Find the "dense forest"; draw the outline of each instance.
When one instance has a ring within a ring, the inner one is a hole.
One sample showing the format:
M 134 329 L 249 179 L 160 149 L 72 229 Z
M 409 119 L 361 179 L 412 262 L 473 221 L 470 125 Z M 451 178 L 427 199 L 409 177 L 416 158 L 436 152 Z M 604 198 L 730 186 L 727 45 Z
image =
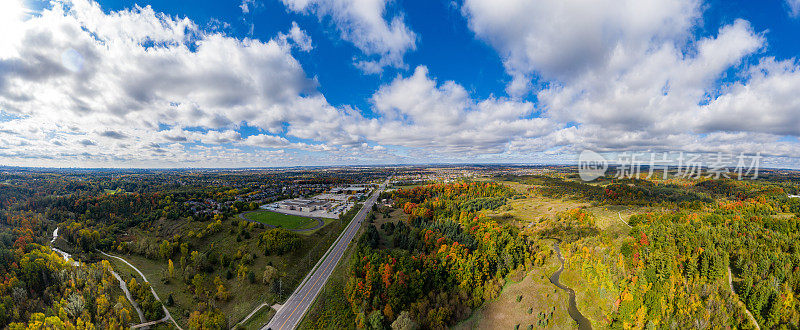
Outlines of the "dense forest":
M 165 317 L 163 306 L 172 307 L 179 303 L 190 308 L 185 315 L 175 315 L 189 329 L 228 329 L 232 324 L 229 315 L 223 314 L 223 307 L 239 303 L 237 294 L 242 291 L 263 290 L 265 297 L 284 297 L 304 274 L 287 274 L 288 266 L 301 262 L 312 265 L 338 233 L 336 224 L 307 239 L 281 228 L 269 229 L 262 224 L 240 219 L 235 215 L 275 200 L 319 193 L 335 185 L 359 182 L 382 176 L 382 171 L 371 170 L 311 171 L 261 171 L 41 170 L 21 170 L 0 172 L 0 328 L 70 328 L 119 329 Z M 141 258 L 139 264 L 164 269 L 150 275 L 149 284 L 123 264 L 102 255 L 100 251 Z M 161 288 L 174 288 L 180 291 L 163 291 L 159 302 L 150 289 L 156 284 Z M 68 251 L 73 258 L 67 259 L 56 248 Z M 130 291 L 128 300 L 121 287 Z M 215 248 L 214 244 L 223 244 L 226 248 Z M 52 235 L 58 227 L 58 240 Z
M 573 210 L 537 227 L 536 231 L 544 236 L 561 236 L 569 238 L 563 243 L 570 253 L 569 263 L 580 272 L 581 279 L 595 295 L 614 293 L 615 298 L 608 314 L 598 325 L 610 328 L 693 328 L 724 327 L 749 328 L 753 326 L 747 315 L 748 310 L 763 329 L 797 329 L 800 325 L 800 308 L 797 298 L 800 293 L 800 207 L 800 199 L 788 197 L 786 191 L 794 191 L 795 182 L 715 180 L 699 180 L 695 182 L 667 183 L 632 180 L 622 183 L 609 181 L 603 187 L 557 178 L 548 178 L 549 186 L 532 188 L 531 193 L 552 196 L 571 196 L 592 201 L 601 205 L 645 205 L 658 207 L 631 217 L 628 223 L 631 227 L 627 235 L 619 238 L 611 237 L 593 228 L 592 221 L 577 221 L 592 216 L 581 210 Z M 524 182 L 542 183 L 542 178 L 517 178 Z M 729 275 L 737 279 L 729 286 Z
M 344 292 L 347 298 L 356 326 L 362 328 L 381 329 L 389 327 L 406 327 L 441 328 L 453 325 L 469 316 L 475 308 L 498 295 L 504 284 L 504 277 L 513 271 L 523 269 L 537 252 L 516 227 L 499 224 L 481 216 L 476 212 L 501 206 L 514 192 L 505 186 L 495 183 L 459 183 L 455 184 L 437 184 L 398 190 L 384 196 L 390 198 L 409 215 L 408 221 L 387 223 L 379 232 L 374 224 L 369 224 L 358 241 Z M 327 327 L 334 325 L 321 323 L 314 326 Z
M 582 297 L 602 297 L 584 309 L 604 311 L 591 321 L 596 328 L 626 329 L 754 328 L 749 312 L 760 327 L 771 329 L 797 329 L 800 325 L 800 236 L 800 199 L 786 196 L 797 188 L 795 181 L 776 179 L 752 181 L 720 180 L 617 180 L 609 177 L 600 183 L 584 183 L 563 175 L 505 176 L 494 180 L 519 183 L 528 188 L 520 193 L 495 182 L 435 184 L 397 190 L 383 195 L 409 216 L 403 221 L 367 225 L 354 250 L 343 291 L 348 300 L 346 313 L 327 311 L 308 323 L 310 327 L 344 326 L 341 321 L 351 319 L 357 328 L 380 329 L 450 328 L 469 318 L 476 309 L 498 297 L 508 280 L 537 266 L 553 255 L 538 243 L 557 238 L 566 255 L 565 268 L 579 275 L 576 287 Z M 515 225 L 496 216 L 511 201 L 527 198 L 544 198 L 550 200 L 575 200 L 595 205 L 642 211 L 630 217 L 623 234 L 606 232 L 598 226 L 591 208 L 575 208 L 529 224 Z M 593 302 L 581 301 L 584 307 Z
M 465 181 L 409 187 L 383 193 L 351 248 L 343 282 L 324 316 L 308 321 L 311 328 L 346 327 L 377 329 L 437 329 L 457 326 L 503 294 L 504 287 L 555 257 L 548 246 L 557 241 L 563 253 L 567 281 L 578 293 L 578 305 L 596 328 L 629 329 L 739 328 L 792 329 L 800 328 L 800 204 L 796 177 L 771 174 L 760 180 L 603 179 L 590 183 L 581 182 L 565 171 L 540 175 L 496 177 L 488 181 Z M 64 328 L 120 328 L 164 317 L 163 306 L 192 306 L 179 317 L 188 329 L 230 328 L 235 325 L 226 313 L 248 292 L 257 290 L 277 302 L 284 298 L 306 273 L 292 274 L 293 268 L 312 267 L 343 227 L 336 225 L 310 237 L 240 219 L 236 215 L 269 200 L 314 193 L 332 185 L 357 180 L 356 174 L 260 173 L 253 174 L 165 172 L 38 173 L 21 171 L 0 176 L 0 326 L 13 329 Z M 515 218 L 515 206 L 539 200 L 577 205 L 530 221 Z M 128 256 L 159 269 L 149 283 L 138 280 L 131 271 L 100 255 L 100 251 Z M 55 248 L 67 250 L 75 258 L 65 259 Z M 151 287 L 163 291 L 160 302 L 151 293 Z M 617 222 L 616 230 L 607 230 L 609 219 Z M 126 298 L 119 276 L 132 297 Z M 617 211 L 629 212 L 626 220 Z

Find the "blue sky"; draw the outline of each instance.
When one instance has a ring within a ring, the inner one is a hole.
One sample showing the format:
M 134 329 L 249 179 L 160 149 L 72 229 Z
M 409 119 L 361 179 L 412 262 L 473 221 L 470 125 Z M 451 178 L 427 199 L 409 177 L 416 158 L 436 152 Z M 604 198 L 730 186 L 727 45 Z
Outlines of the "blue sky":
M 0 41 L 0 164 L 31 166 L 148 167 L 238 167 L 299 165 L 476 162 L 550 163 L 569 162 L 584 148 L 609 153 L 640 151 L 711 153 L 763 153 L 774 167 L 798 167 L 800 124 L 800 67 L 799 61 L 800 1 L 598 0 L 463 0 L 459 1 L 317 0 L 173 1 L 7 0 Z
M 212 26 L 221 22 L 228 23 L 231 27 L 222 29 L 226 34 L 239 38 L 247 37 L 268 40 L 290 28 L 293 21 L 297 22 L 313 40 L 314 48 L 310 53 L 292 52 L 308 74 L 317 78 L 319 82 L 319 89 L 334 106 L 353 105 L 369 113 L 370 107 L 368 99 L 381 85 L 389 82 L 398 75 L 406 75 L 418 65 L 425 65 L 440 80 L 453 80 L 464 86 L 473 96 L 485 98 L 491 95 L 505 95 L 504 86 L 510 79 L 505 73 L 498 53 L 485 43 L 475 38 L 457 4 L 444 1 L 408 1 L 387 3 L 386 17 L 402 15 L 407 26 L 417 33 L 416 49 L 405 56 L 405 68 L 386 67 L 381 74 L 366 74 L 353 65 L 353 58 L 363 55 L 359 49 L 339 38 L 334 23 L 327 19 L 320 22 L 316 17 L 290 11 L 278 0 L 248 3 L 248 13 L 243 13 L 238 1 L 198 1 L 187 7 L 184 1 L 124 1 L 98 1 L 105 10 L 123 10 L 137 5 L 142 6 L 149 5 L 155 10 L 175 16 L 186 16 L 202 26 Z

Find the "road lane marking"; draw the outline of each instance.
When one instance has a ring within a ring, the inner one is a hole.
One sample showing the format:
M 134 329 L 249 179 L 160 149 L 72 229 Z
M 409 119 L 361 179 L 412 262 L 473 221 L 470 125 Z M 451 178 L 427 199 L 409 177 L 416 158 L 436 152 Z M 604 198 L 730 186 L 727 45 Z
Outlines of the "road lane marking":
M 320 274 L 312 285 L 310 289 L 306 290 L 305 294 L 297 305 L 292 311 L 278 329 L 282 329 L 296 311 L 303 303 L 310 292 L 315 287 L 319 280 L 329 268 L 332 260 L 328 259 L 328 265 L 324 267 L 323 274 Z M 347 235 L 350 236 L 348 240 L 352 239 L 352 229 L 356 227 L 355 225 L 351 224 L 350 229 L 349 227 Z M 338 254 L 342 249 L 341 243 L 340 241 L 340 246 L 337 247 L 336 253 Z M 357 219 L 361 214 L 366 208 L 362 206 L 362 209 L 356 217 Z M 353 223 L 355 224 L 359 224 L 360 220 Z M 338 259 L 342 256 L 340 256 L 334 259 Z M 374 201 L 370 202 L 374 204 Z M 345 246 L 349 245 L 349 243 Z
M 316 272 L 310 274 L 313 277 L 318 277 L 311 286 L 312 287 L 303 289 L 302 286 L 298 288 L 299 292 L 306 291 L 300 301 L 288 316 L 283 317 L 279 317 L 279 313 L 275 315 L 275 321 L 280 322 L 280 318 L 285 320 L 278 329 L 282 329 L 301 305 L 305 302 L 306 298 L 311 291 L 316 291 L 314 298 L 322 287 L 318 285 L 320 277 L 328 278 L 332 273 L 331 264 L 336 265 L 343 256 L 344 250 L 348 247 L 355 235 L 361 227 L 361 223 L 369 211 L 365 204 L 374 204 L 379 196 L 377 191 L 362 207 L 345 230 L 345 233 L 340 237 L 344 240 L 339 240 L 335 248 L 329 255 L 332 258 L 326 258 Z M 284 307 L 290 304 L 292 300 L 297 301 L 298 296 L 292 295 L 284 305 Z M 385 185 L 379 188 L 379 192 L 385 189 Z M 308 306 L 303 308 L 305 312 Z
M 305 294 L 298 304 L 288 316 L 279 329 L 282 329 L 295 312 L 300 306 L 303 302 L 310 292 L 318 282 L 319 280 L 329 268 L 332 260 L 329 259 L 327 263 L 328 265 L 324 267 L 323 274 L 318 274 L 317 278 L 313 284 L 312 285 L 310 289 L 307 289 Z M 341 245 L 337 247 L 336 253 L 338 254 L 342 249 Z M 350 234 L 348 231 L 348 235 Z

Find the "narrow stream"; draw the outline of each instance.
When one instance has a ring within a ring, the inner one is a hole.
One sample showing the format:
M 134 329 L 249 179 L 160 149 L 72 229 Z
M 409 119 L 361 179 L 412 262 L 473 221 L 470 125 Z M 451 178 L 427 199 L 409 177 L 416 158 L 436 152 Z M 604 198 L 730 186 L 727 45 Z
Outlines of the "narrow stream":
M 564 261 L 559 246 L 560 240 L 557 240 L 553 245 L 561 264 L 560 269 L 550 276 L 549 281 L 561 289 L 569 293 L 569 297 L 568 312 L 572 319 L 574 319 L 578 324 L 578 330 L 590 330 L 592 329 L 590 321 L 585 316 L 581 314 L 577 307 L 575 294 L 574 290 L 561 284 L 559 280 L 560 276 L 564 269 Z
M 52 246 L 52 245 L 57 238 L 58 238 L 58 233 L 59 229 L 58 227 L 54 230 L 53 235 L 53 237 L 50 242 L 51 248 L 51 249 L 59 254 L 68 262 L 71 257 L 71 255 L 59 249 Z M 76 265 L 80 264 L 76 261 L 72 261 L 72 265 Z

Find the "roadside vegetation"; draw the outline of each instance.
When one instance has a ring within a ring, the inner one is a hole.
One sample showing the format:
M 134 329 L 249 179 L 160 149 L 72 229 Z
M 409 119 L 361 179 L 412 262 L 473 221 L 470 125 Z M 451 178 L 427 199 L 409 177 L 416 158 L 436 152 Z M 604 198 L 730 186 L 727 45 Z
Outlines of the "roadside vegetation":
M 179 323 L 187 325 L 195 318 L 204 316 L 193 314 L 199 304 L 207 303 L 225 317 L 225 325 L 231 326 L 238 322 L 264 302 L 270 305 L 285 300 L 340 233 L 343 227 L 340 221 L 334 221 L 311 235 L 302 235 L 279 228 L 271 229 L 237 218 L 226 221 L 188 224 L 182 229 L 190 236 L 170 235 L 176 228 L 160 228 L 165 235 L 156 235 L 152 232 L 132 231 L 129 235 L 131 241 L 118 245 L 116 253 L 136 266 L 151 280 L 151 284 L 164 300 L 171 297 L 168 307 Z M 156 254 L 147 253 L 152 246 L 159 247 Z
M 800 246 L 796 246 L 800 234 L 800 199 L 786 196 L 797 189 L 792 181 L 677 180 L 619 180 L 608 178 L 585 184 L 569 176 L 557 175 L 520 177 L 506 176 L 474 183 L 437 184 L 397 190 L 383 196 L 392 201 L 394 207 L 378 211 L 373 223 L 366 223 L 358 243 L 325 290 L 323 297 L 343 293 L 349 301 L 315 306 L 303 322 L 304 329 L 350 324 L 369 329 L 394 329 L 455 327 L 462 328 L 569 328 L 577 326 L 567 312 L 567 294 L 548 281 L 560 264 L 546 243 L 558 238 L 565 261 L 560 283 L 575 290 L 577 310 L 597 328 L 689 328 L 723 325 L 743 329 L 759 327 L 796 329 L 800 320 L 800 267 Z M 732 292 L 726 272 L 732 271 Z
M 76 175 L 55 173 L 0 174 L 0 270 L 8 281 L 0 290 L 9 300 L 0 299 L 0 327 L 67 327 L 125 328 L 142 322 L 123 294 L 118 281 L 109 274 L 113 268 L 126 284 L 148 322 L 164 318 L 162 301 L 179 325 L 187 329 L 201 328 L 212 329 L 232 327 L 263 303 L 283 302 L 344 228 L 341 220 L 327 219 L 321 228 L 298 233 L 237 218 L 239 213 L 259 208 L 258 203 L 301 193 L 313 194 L 350 179 L 291 178 L 281 189 L 282 175 L 166 172 L 153 171 L 126 175 L 107 175 L 103 172 Z M 261 220 L 283 227 L 314 228 L 319 222 L 304 217 L 276 216 L 274 212 Z M 60 237 L 51 245 L 73 255 L 80 263 L 69 263 L 47 246 L 56 226 Z M 268 320 L 272 313 L 268 306 L 247 322 L 253 324 Z M 101 251 L 123 258 L 144 273 L 149 282 L 121 261 L 102 255 Z M 150 328 L 173 328 L 167 322 Z M 158 302 L 150 291 L 151 286 L 162 300 Z
M 577 310 L 596 328 L 731 328 L 800 329 L 800 198 L 790 197 L 799 193 L 800 176 L 793 172 L 765 171 L 762 179 L 748 181 L 676 178 L 619 180 L 609 177 L 585 184 L 565 170 L 530 176 L 503 176 L 415 186 L 383 193 L 320 295 L 300 325 L 302 329 L 331 328 L 403 329 L 457 327 L 574 328 L 566 291 L 554 287 L 549 278 L 561 265 L 554 253 L 556 246 L 565 258 L 559 283 L 575 291 Z M 257 208 L 259 202 L 288 195 L 309 194 L 354 177 L 343 174 L 343 179 L 316 179 L 301 171 L 268 180 L 277 174 L 167 172 L 137 173 L 0 173 L 0 325 L 4 328 L 124 328 L 141 322 L 110 270 L 115 270 L 122 278 L 149 322 L 165 316 L 147 287 L 153 287 L 176 320 L 183 328 L 231 328 L 251 312 L 255 314 L 242 326 L 257 329 L 275 313 L 270 306 L 287 298 L 358 211 L 359 204 L 339 219 L 328 219 L 320 230 L 297 232 L 240 219 L 237 214 Z M 122 262 L 98 252 L 102 251 L 123 258 L 144 273 L 149 282 Z M 71 253 L 73 261 L 67 261 L 50 247 Z M 273 186 L 273 182 L 289 182 L 291 189 Z M 50 242 L 55 228 L 59 228 L 59 238 Z M 164 322 L 153 329 L 172 328 Z
M 349 270 L 352 266 L 355 245 L 351 244 L 345 252 L 339 264 L 335 267 L 326 284 L 298 326 L 298 329 L 320 329 L 327 328 L 346 329 L 355 328 L 355 314 L 351 311 L 347 300 L 341 299 L 349 276 Z M 375 207 L 359 230 L 357 237 L 364 231 L 366 225 L 371 224 L 385 230 L 389 223 L 396 224 L 406 220 L 407 216 L 402 210 L 385 207 Z M 352 218 L 354 214 L 348 217 Z

